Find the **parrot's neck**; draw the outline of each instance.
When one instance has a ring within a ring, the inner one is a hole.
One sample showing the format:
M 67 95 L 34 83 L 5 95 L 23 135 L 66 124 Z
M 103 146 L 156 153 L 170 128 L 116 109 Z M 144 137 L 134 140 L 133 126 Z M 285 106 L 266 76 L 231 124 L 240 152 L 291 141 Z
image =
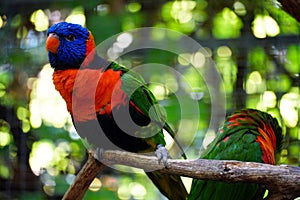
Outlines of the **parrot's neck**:
M 93 50 L 85 59 L 80 67 L 82 69 L 103 69 L 103 71 L 109 67 L 111 63 L 112 62 L 107 61 L 99 56 L 95 53 L 95 50 Z

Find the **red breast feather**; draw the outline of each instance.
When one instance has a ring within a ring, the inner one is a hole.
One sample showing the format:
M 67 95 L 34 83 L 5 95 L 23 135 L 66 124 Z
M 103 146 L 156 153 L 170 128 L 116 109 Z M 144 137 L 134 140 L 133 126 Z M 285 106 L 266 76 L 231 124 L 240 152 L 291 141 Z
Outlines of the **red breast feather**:
M 74 120 L 83 122 L 89 120 L 97 119 L 96 114 L 111 114 L 112 108 L 122 105 L 126 105 L 126 97 L 125 93 L 121 89 L 122 85 L 120 79 L 121 71 L 114 71 L 110 69 L 104 72 L 100 69 L 84 69 L 80 70 L 74 69 L 69 69 L 67 70 L 56 70 L 53 75 L 53 80 L 55 87 L 60 93 L 66 102 L 68 111 L 70 112 Z M 113 95 L 113 101 L 111 100 Z

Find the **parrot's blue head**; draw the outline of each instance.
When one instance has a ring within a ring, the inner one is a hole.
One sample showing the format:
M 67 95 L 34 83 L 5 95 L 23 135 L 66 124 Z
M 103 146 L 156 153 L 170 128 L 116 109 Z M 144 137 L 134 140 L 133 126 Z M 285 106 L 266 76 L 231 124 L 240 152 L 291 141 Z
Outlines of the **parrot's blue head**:
M 93 37 L 91 33 L 85 28 L 80 25 L 64 22 L 59 23 L 55 24 L 48 29 L 47 34 L 48 37 L 46 41 L 46 48 L 48 52 L 49 59 L 50 65 L 55 69 L 79 68 L 83 62 L 85 58 L 95 46 Z

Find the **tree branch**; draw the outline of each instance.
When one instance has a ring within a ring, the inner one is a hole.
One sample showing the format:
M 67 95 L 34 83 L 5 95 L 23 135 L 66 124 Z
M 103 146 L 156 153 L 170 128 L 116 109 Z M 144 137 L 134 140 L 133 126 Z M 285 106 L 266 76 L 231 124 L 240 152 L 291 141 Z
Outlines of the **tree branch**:
M 80 171 L 77 175 L 73 183 L 69 188 L 65 194 L 63 198 L 63 200 L 78 200 L 82 199 L 85 193 L 94 179 L 106 166 L 103 164 L 94 159 L 90 152 L 89 157 L 87 161 Z
M 264 185 L 269 191 L 268 199 L 276 200 L 283 199 L 293 199 L 300 195 L 300 167 L 287 166 L 287 165 L 276 166 L 265 164 L 249 162 L 232 161 L 222 160 L 208 160 L 204 159 L 190 160 L 168 160 L 168 165 L 166 169 L 162 164 L 159 164 L 156 157 L 120 151 L 104 151 L 102 158 L 102 162 L 110 165 L 119 164 L 143 169 L 147 171 L 158 170 L 164 173 L 175 174 L 188 177 L 206 180 L 212 180 L 228 182 L 232 183 L 239 182 L 258 183 Z M 63 199 L 82 199 L 83 196 L 89 185 L 94 178 L 105 166 L 96 161 L 90 152 L 89 159 L 76 178 L 74 182 L 65 195 Z

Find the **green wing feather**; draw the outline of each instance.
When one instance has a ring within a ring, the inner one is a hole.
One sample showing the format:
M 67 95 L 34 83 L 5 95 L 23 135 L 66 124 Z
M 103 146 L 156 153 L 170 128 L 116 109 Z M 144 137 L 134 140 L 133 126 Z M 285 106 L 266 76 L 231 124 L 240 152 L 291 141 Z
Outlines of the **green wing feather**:
M 154 96 L 151 92 L 146 86 L 145 82 L 141 76 L 113 62 L 110 67 L 114 70 L 120 70 L 124 72 L 121 78 L 122 84 L 122 90 L 130 97 L 130 101 L 132 101 L 137 108 L 146 116 L 150 118 L 157 123 L 162 127 L 173 137 L 176 143 L 175 137 L 175 133 L 167 123 L 165 123 L 165 117 L 163 113 L 158 106 L 152 106 L 158 104 L 158 103 Z M 187 196 L 187 192 L 181 180 L 180 176 L 166 174 L 156 171 L 151 172 L 146 172 L 147 175 L 161 192 L 170 199 L 185 200 Z M 164 137 L 161 129 L 158 134 L 156 134 L 150 138 L 145 138 L 146 141 L 153 142 L 157 145 L 157 144 L 161 144 L 165 145 Z M 149 113 L 150 108 L 153 110 Z M 184 152 L 183 154 L 184 158 L 185 156 Z
M 130 71 L 126 68 L 121 66 L 116 63 L 112 63 L 110 67 L 114 70 L 120 70 L 124 72 L 121 78 L 122 84 L 122 90 L 129 96 L 131 101 L 142 111 L 144 115 L 148 116 L 150 118 L 160 126 L 158 127 L 163 127 L 172 137 L 180 149 L 184 158 L 187 158 L 183 150 L 178 142 L 175 137 L 175 133 L 173 130 L 165 120 L 166 118 L 164 114 L 160 108 L 156 99 L 150 90 L 148 89 L 144 80 L 140 75 L 132 71 Z M 160 144 L 165 145 L 164 139 L 162 142 L 163 134 L 161 133 L 156 136 L 155 140 Z M 151 110 L 151 113 L 148 111 Z
M 268 114 L 256 110 L 246 109 L 227 118 L 223 126 L 219 131 L 217 136 L 200 157 L 206 159 L 231 160 L 236 160 L 252 162 L 263 162 L 262 155 L 262 151 L 259 144 L 256 140 L 259 135 L 258 127 L 262 127 L 264 123 L 270 123 L 275 133 L 277 146 L 276 150 L 280 149 L 280 145 L 282 138 L 282 134 L 281 129 L 278 125 L 277 121 Z M 204 200 L 208 199 L 212 200 L 223 199 L 221 200 L 248 199 L 257 199 L 259 196 L 261 199 L 264 191 L 256 184 L 235 183 L 231 184 L 222 182 L 212 181 L 205 181 L 197 179 L 193 179 L 190 193 L 188 199 L 191 200 Z
M 256 137 L 255 133 L 248 132 L 244 130 L 240 130 L 236 133 L 234 130 L 225 133 L 218 136 L 214 142 L 210 144 L 207 151 L 200 157 L 206 159 L 231 160 L 239 160 L 257 162 L 262 162 L 261 155 L 261 151 L 258 143 L 255 142 Z M 232 184 L 227 183 L 212 181 L 205 181 L 194 179 L 192 185 L 190 193 L 189 199 L 221 199 L 225 200 L 240 199 L 253 199 L 257 195 L 256 193 L 258 186 L 254 184 L 240 184 L 242 183 Z M 227 136 L 229 137 L 227 141 L 223 141 Z M 251 149 L 251 152 L 247 151 Z

